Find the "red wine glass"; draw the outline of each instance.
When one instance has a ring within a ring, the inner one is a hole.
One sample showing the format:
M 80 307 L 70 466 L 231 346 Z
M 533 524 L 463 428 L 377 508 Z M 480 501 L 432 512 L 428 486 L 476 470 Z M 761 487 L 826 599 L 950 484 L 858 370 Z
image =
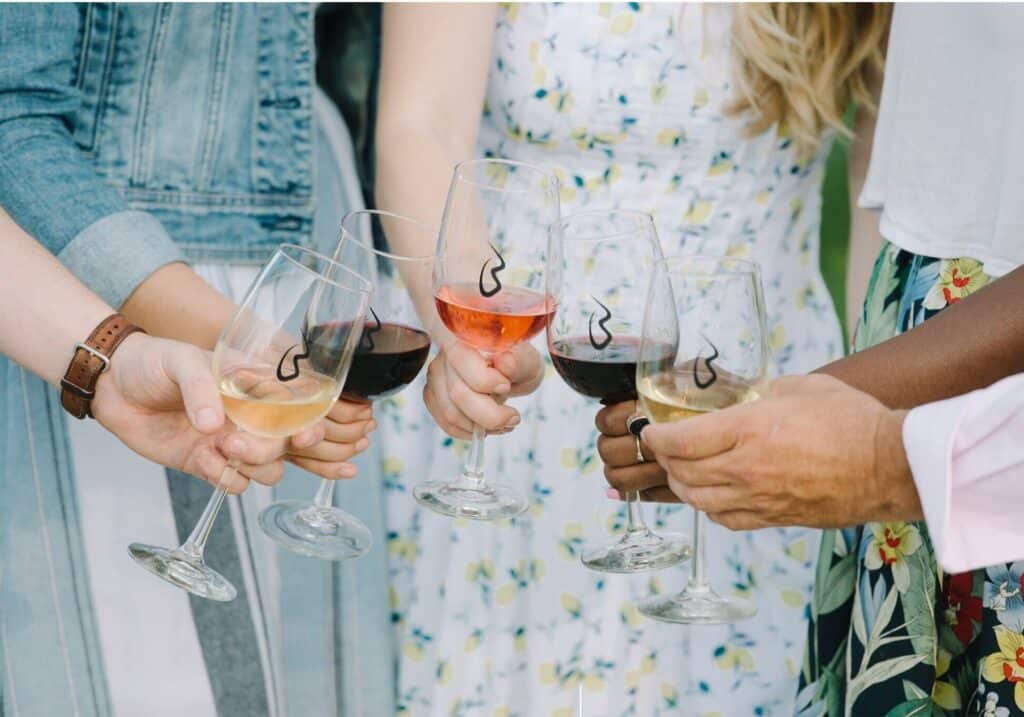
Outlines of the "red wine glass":
M 441 225 L 433 277 L 435 305 L 442 322 L 456 338 L 476 348 L 488 359 L 540 334 L 554 310 L 554 300 L 545 292 L 544 275 L 549 239 L 559 216 L 558 182 L 553 174 L 527 164 L 499 159 L 481 159 L 459 163 L 454 170 Z M 417 502 L 447 516 L 492 520 L 518 515 L 527 509 L 527 499 L 508 486 L 487 482 L 484 473 L 484 430 L 476 425 L 462 472 L 454 480 L 425 482 L 413 489 Z
M 548 259 L 547 279 L 548 293 L 556 301 L 557 309 L 547 328 L 547 345 L 554 368 L 573 391 L 607 405 L 636 400 L 636 371 L 647 288 L 656 263 L 663 256 L 653 220 L 649 214 L 627 210 L 593 210 L 567 216 L 559 223 Z M 638 492 L 625 495 L 627 523 L 624 534 L 615 541 L 583 550 L 581 562 L 592 570 L 616 573 L 632 573 L 662 569 L 686 560 L 690 555 L 689 541 L 681 535 L 654 533 L 643 520 Z M 667 356 L 675 348 L 666 343 L 662 348 Z
M 408 218 L 386 212 L 355 211 L 342 218 L 339 243 L 332 260 L 369 280 L 372 287 L 372 299 L 364 319 L 359 320 L 360 336 L 340 396 L 346 400 L 368 402 L 395 394 L 415 379 L 425 363 L 430 349 L 430 338 L 422 326 L 406 286 L 429 287 L 434 255 L 406 256 L 392 251 L 392 236 L 414 241 L 424 237 L 433 243 L 437 232 Z M 372 547 L 372 534 L 359 520 L 333 505 L 334 481 L 323 479 L 313 501 L 289 500 L 276 502 L 261 512 L 259 520 L 264 532 L 282 546 L 296 553 L 327 560 L 338 560 L 359 557 Z M 338 317 L 326 317 L 323 321 L 308 327 L 310 361 L 315 365 L 327 360 L 339 337 L 353 333 L 353 323 Z

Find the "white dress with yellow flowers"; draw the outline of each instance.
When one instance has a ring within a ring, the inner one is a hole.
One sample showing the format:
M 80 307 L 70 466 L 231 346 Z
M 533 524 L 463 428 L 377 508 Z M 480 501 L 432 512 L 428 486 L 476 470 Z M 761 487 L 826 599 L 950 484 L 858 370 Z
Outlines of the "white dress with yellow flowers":
M 524 420 L 512 434 L 488 439 L 488 471 L 528 493 L 533 507 L 524 517 L 496 525 L 453 521 L 415 507 L 410 491 L 419 480 L 456 475 L 464 444 L 446 439 L 432 423 L 413 387 L 379 410 L 387 487 L 393 612 L 401 656 L 398 697 L 404 715 L 613 717 L 791 715 L 804 639 L 818 534 L 806 529 L 776 529 L 734 534 L 712 525 L 707 540 L 709 571 L 719 589 L 751 595 L 760 606 L 757 618 L 734 626 L 689 628 L 652 623 L 630 606 L 652 590 L 678 590 L 685 582 L 686 567 L 636 577 L 588 572 L 578 561 L 582 545 L 606 540 L 624 521 L 622 503 L 608 501 L 592 423 L 597 406 L 575 395 L 552 372 L 534 396 L 513 400 Z M 802 373 L 840 356 L 842 344 L 838 320 L 818 269 L 820 188 L 828 142 L 808 162 L 799 163 L 790 141 L 776 128 L 752 139 L 743 134 L 744 119 L 724 116 L 722 105 L 730 97 L 729 8 L 719 6 L 526 4 L 501 10 L 478 151 L 556 168 L 563 183 L 563 213 L 614 205 L 652 212 L 666 253 L 698 252 L 750 257 L 762 264 L 775 373 Z M 648 519 L 660 528 L 689 531 L 688 508 L 647 508 Z

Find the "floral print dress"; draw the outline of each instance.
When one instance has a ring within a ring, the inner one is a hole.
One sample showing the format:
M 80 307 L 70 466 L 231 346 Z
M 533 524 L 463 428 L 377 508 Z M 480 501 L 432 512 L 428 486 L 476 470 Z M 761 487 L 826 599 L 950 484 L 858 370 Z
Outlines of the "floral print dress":
M 686 581 L 686 566 L 642 576 L 608 575 L 588 571 L 578 562 L 582 546 L 606 541 L 625 526 L 624 505 L 607 500 L 593 419 L 599 407 L 567 389 L 551 367 L 535 395 L 511 400 L 524 419 L 514 432 L 487 440 L 487 471 L 529 495 L 532 508 L 520 518 L 487 524 L 451 520 L 417 508 L 410 494 L 416 482 L 456 474 L 466 444 L 444 437 L 421 405 L 418 383 L 378 409 L 387 491 L 393 618 L 400 654 L 400 714 L 475 717 L 641 717 L 781 715 L 792 713 L 819 533 L 801 528 L 732 533 L 713 525 L 708 536 L 708 567 L 718 587 L 755 598 L 759 617 L 733 626 L 686 628 L 647 621 L 632 605 L 652 591 L 678 590 Z M 775 373 L 802 373 L 841 356 L 842 341 L 837 318 L 818 269 L 820 190 L 828 142 L 808 161 L 800 162 L 783 128 L 747 138 L 743 118 L 725 117 L 721 105 L 730 98 L 729 7 L 629 4 L 535 4 L 505 7 L 500 11 L 478 152 L 553 167 L 561 179 L 564 215 L 587 208 L 626 207 L 653 213 L 665 253 L 702 252 L 748 257 L 762 262 Z M 646 506 L 647 519 L 659 529 L 689 531 L 689 508 Z
M 861 527 L 824 532 L 811 611 L 811 623 L 797 706 L 799 717 L 876 717 L 980 715 L 994 717 L 1024 714 L 1024 561 L 961 574 L 942 575 L 924 523 L 871 523 Z M 983 265 L 970 258 L 948 260 L 915 255 L 886 243 L 876 263 L 855 342 L 857 349 L 864 349 L 908 330 L 989 283 Z

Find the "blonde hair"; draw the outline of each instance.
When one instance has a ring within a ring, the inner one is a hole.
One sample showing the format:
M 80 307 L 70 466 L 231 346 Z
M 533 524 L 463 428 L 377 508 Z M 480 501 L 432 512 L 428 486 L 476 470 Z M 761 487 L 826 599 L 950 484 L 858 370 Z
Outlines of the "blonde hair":
M 734 115 L 749 113 L 752 117 L 747 129 L 751 135 L 760 134 L 777 123 L 788 131 L 802 157 L 806 158 L 819 146 L 824 131 L 829 127 L 845 137 L 853 137 L 842 119 L 851 101 L 875 111 L 872 89 L 880 83 L 884 65 L 884 47 L 892 6 L 886 3 L 754 3 L 736 5 L 732 31 L 736 84 L 740 94 L 726 106 L 726 113 Z

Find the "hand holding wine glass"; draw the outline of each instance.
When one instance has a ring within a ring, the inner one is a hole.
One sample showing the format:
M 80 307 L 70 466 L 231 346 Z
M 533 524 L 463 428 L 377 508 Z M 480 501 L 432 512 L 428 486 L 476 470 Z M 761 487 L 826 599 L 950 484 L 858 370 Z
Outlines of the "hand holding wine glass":
M 684 256 L 658 262 L 647 299 L 637 376 L 637 388 L 642 410 L 654 424 L 673 422 L 758 399 L 766 376 L 768 356 L 760 271 L 755 263 L 726 257 Z M 706 578 L 703 536 L 706 520 L 703 514 L 694 510 L 692 574 L 685 589 L 677 595 L 650 597 L 638 605 L 640 612 L 655 619 L 672 622 L 706 624 L 729 623 L 755 615 L 756 606 L 744 598 L 719 595 Z M 662 348 L 667 344 L 674 348 L 668 355 Z
M 314 252 L 294 245 L 282 245 L 266 264 L 218 340 L 213 359 L 213 373 L 218 383 L 225 413 L 238 427 L 257 436 L 285 438 L 319 421 L 332 407 L 352 359 L 368 303 L 370 286 L 364 279 Z M 202 554 L 212 526 L 226 495 L 222 482 L 236 469 L 229 465 L 225 470 L 221 482 L 189 537 L 180 547 L 172 549 L 134 543 L 128 547 L 132 558 L 151 573 L 200 597 L 222 601 L 234 599 L 237 590 L 227 579 L 205 564 Z M 323 350 L 312 360 L 310 328 L 328 319 L 346 318 L 357 329 L 331 336 L 330 351 Z
M 464 162 L 456 166 L 445 206 L 434 269 L 434 295 L 437 312 L 447 329 L 463 342 L 473 347 L 490 362 L 498 355 L 526 342 L 543 330 L 555 306 L 544 290 L 544 266 L 549 237 L 560 212 L 556 178 L 551 174 L 526 164 L 504 160 L 487 159 Z M 471 445 L 463 471 L 454 481 L 432 481 L 418 485 L 413 492 L 418 502 L 436 511 L 450 516 L 489 520 L 517 515 L 527 509 L 526 499 L 506 486 L 489 484 L 484 477 L 483 441 L 487 431 L 481 425 L 473 425 Z M 494 391 L 502 384 L 500 377 Z
M 547 327 L 548 350 L 556 370 L 573 391 L 606 404 L 630 402 L 636 412 L 636 377 L 644 304 L 651 275 L 662 253 L 652 218 L 644 213 L 625 210 L 581 212 L 561 219 L 548 259 L 548 293 L 557 301 L 557 311 Z M 683 561 L 691 554 L 688 542 L 683 536 L 653 533 L 644 522 L 637 492 L 626 495 L 627 525 L 624 535 L 608 544 L 588 547 L 581 556 L 583 564 L 596 571 L 627 573 L 661 569 Z M 666 357 L 676 349 L 667 343 L 661 347 Z M 640 452 L 639 438 L 634 438 L 635 456 Z

